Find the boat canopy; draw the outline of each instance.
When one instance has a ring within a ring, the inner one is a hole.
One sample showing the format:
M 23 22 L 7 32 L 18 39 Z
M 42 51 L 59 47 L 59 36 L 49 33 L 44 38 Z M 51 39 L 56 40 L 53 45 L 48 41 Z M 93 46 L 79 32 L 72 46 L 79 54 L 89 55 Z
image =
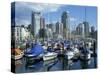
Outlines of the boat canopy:
M 37 56 L 43 53 L 44 51 L 43 47 L 37 43 L 35 44 L 34 45 L 29 52 L 26 53 L 30 54 L 35 54 Z

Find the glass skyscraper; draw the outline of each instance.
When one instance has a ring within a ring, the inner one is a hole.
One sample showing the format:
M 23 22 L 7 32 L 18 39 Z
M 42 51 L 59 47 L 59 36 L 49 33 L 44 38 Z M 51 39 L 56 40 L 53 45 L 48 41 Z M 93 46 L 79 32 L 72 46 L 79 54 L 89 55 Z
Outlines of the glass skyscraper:
M 40 16 L 41 16 L 40 12 L 32 12 L 32 23 L 31 30 L 34 37 L 35 37 L 39 34 L 40 26 Z
M 69 31 L 70 31 L 69 18 L 69 13 L 67 12 L 63 12 L 62 14 L 61 21 L 63 25 L 63 38 L 67 39 L 66 38 L 68 39 Z

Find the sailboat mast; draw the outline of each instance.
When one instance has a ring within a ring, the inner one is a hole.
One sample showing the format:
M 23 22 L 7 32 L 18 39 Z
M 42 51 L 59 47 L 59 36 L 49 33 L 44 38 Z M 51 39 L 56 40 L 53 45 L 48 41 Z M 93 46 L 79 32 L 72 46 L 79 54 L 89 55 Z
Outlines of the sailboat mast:
M 87 16 L 86 13 L 86 6 L 85 8 L 85 23 L 86 21 Z

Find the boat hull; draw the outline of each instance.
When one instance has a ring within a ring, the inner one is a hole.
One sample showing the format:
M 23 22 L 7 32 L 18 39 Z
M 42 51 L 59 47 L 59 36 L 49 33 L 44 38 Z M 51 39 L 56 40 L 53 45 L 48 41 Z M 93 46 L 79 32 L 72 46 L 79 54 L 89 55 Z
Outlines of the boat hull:
M 11 55 L 11 58 L 15 60 L 21 59 L 24 55 L 24 52 L 22 52 L 18 55 Z
M 74 57 L 74 53 L 72 52 L 67 52 L 65 55 L 66 59 L 69 60 L 73 58 Z
M 84 60 L 88 60 L 91 59 L 91 54 L 90 53 L 85 55 L 84 54 L 80 54 L 80 59 Z
M 57 53 L 50 53 L 52 54 L 47 54 L 43 56 L 43 60 L 45 61 L 55 59 L 57 57 Z

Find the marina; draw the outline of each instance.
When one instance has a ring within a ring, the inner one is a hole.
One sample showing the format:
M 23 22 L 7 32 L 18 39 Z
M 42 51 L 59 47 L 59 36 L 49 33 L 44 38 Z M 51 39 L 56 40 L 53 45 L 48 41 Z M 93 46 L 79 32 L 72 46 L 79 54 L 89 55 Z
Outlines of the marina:
M 81 42 L 79 46 L 77 42 L 77 44 L 71 41 L 67 43 L 62 42 L 60 43 L 56 41 L 55 45 L 54 42 L 52 43 L 49 42 L 49 43 L 46 48 L 48 49 L 45 49 L 43 44 L 38 43 L 34 43 L 32 47 L 26 48 L 26 50 L 24 50 L 24 54 L 22 58 L 22 55 L 21 58 L 17 59 L 16 60 L 12 58 L 12 61 L 15 63 L 12 63 L 12 66 L 15 66 L 16 70 L 15 68 L 16 73 L 22 73 L 27 72 L 25 73 L 32 72 L 40 72 L 53 71 L 70 70 L 88 69 L 92 69 L 97 68 L 97 54 L 96 49 L 93 53 L 93 49 L 95 49 L 94 44 L 93 46 L 93 42 L 90 47 L 88 44 L 86 48 L 83 48 L 86 46 L 84 45 L 83 47 Z M 85 49 L 86 50 L 82 51 L 82 48 Z M 53 45 L 55 46 L 51 47 L 53 43 Z M 65 44 L 67 45 L 64 45 Z
M 97 32 L 98 34 L 97 25 L 97 8 L 94 6 L 86 6 L 70 5 L 56 4 L 52 4 L 24 2 L 12 2 L 11 15 L 12 16 L 11 19 L 11 71 L 15 73 L 20 73 L 39 72 L 58 71 L 76 70 L 91 69 L 96 69 L 98 66 L 97 62 L 98 52 L 98 45 Z M 33 8 L 30 8 L 30 4 L 31 6 Z M 24 10 L 19 10 L 21 8 Z M 40 8 L 41 6 L 41 10 Z

